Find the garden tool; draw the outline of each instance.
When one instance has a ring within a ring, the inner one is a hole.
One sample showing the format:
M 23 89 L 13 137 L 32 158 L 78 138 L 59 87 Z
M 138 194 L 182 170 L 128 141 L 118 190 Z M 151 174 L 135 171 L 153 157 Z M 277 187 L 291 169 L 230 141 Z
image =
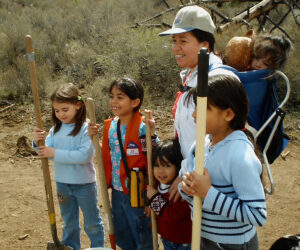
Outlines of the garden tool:
M 149 122 L 147 122 L 146 125 L 146 137 L 147 153 L 148 173 L 148 177 L 149 185 L 152 187 L 154 187 L 154 181 L 152 163 L 152 145 L 151 130 Z M 153 248 L 154 250 L 158 250 L 158 244 L 157 225 L 156 216 L 154 212 L 154 211 L 151 210 L 151 218 L 152 228 Z M 150 111 L 146 110 L 146 119 L 150 119 Z
M 197 91 L 197 106 L 196 113 L 197 111 L 196 126 L 196 140 L 195 163 L 195 172 L 200 175 L 203 175 L 204 165 L 205 136 L 206 132 L 206 123 L 207 101 L 208 72 L 209 64 L 209 54 L 207 48 L 202 48 L 198 56 L 198 68 Z M 195 195 L 193 198 L 194 203 L 193 206 L 193 213 L 192 236 L 192 250 L 199 250 L 201 245 L 201 229 L 202 209 L 202 205 L 201 198 Z
M 51 231 L 53 242 L 47 242 L 47 250 L 72 250 L 72 248 L 64 245 L 60 242 L 57 235 L 57 231 L 55 215 L 55 210 L 51 182 L 48 160 L 49 159 L 41 158 L 44 181 L 46 196 L 47 205 Z M 32 39 L 30 35 L 26 35 L 25 39 L 26 43 L 27 58 L 29 65 L 30 73 L 31 85 L 33 96 L 35 109 L 35 113 L 37 125 L 38 128 L 43 129 L 43 126 L 41 110 L 38 91 L 38 85 L 37 80 L 35 60 L 33 48 Z M 42 146 L 45 145 L 45 141 L 41 141 L 38 146 Z
M 116 249 L 116 244 L 114 232 L 114 227 L 112 218 L 112 214 L 110 204 L 108 192 L 107 188 L 107 184 L 105 174 L 102 157 L 101 151 L 99 143 L 99 138 L 98 134 L 93 136 L 93 143 L 96 153 L 96 160 L 98 168 L 99 176 L 99 180 L 100 191 L 101 195 L 107 222 L 106 224 L 108 228 L 109 237 L 112 249 Z M 95 112 L 94 103 L 92 98 L 87 98 L 86 105 L 89 117 L 91 121 L 91 122 L 96 123 Z

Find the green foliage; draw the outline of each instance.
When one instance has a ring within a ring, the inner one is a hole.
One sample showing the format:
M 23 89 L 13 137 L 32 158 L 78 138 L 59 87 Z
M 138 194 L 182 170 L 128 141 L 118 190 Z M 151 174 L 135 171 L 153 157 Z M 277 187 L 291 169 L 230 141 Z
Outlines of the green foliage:
M 81 1 L 77 0 L 69 1 L 53 0 L 41 1 L 19 0 L 0 0 L 0 99 L 10 99 L 22 103 L 31 99 L 29 72 L 25 56 L 25 35 L 29 34 L 33 37 L 40 96 L 46 98 L 53 89 L 54 85 L 64 82 L 74 82 L 96 101 L 97 118 L 103 120 L 109 115 L 107 88 L 112 80 L 126 75 L 142 83 L 146 91 L 144 106 L 147 107 L 162 100 L 173 100 L 179 83 L 179 69 L 172 55 L 171 48 L 171 37 L 158 37 L 158 33 L 162 30 L 155 28 L 129 28 L 135 23 L 148 18 L 166 9 L 165 3 L 158 0 L 153 1 L 143 0 L 126 0 L 89 0 Z M 299 56 L 298 47 L 294 59 L 290 58 L 294 66 L 287 65 L 287 74 L 295 83 L 299 81 L 297 71 L 296 61 Z M 229 38 L 238 32 L 244 33 L 244 31 L 233 30 L 230 34 L 217 37 L 217 48 L 222 50 Z M 154 21 L 165 21 L 171 24 L 176 12 L 171 12 Z M 222 10 L 232 14 L 236 6 L 240 7 L 238 3 L 224 4 Z M 170 0 L 167 2 L 172 6 L 178 5 L 180 1 Z M 299 103 L 300 96 L 292 96 L 293 103 Z M 299 84 L 294 84 L 293 88 L 297 85 L 299 90 Z

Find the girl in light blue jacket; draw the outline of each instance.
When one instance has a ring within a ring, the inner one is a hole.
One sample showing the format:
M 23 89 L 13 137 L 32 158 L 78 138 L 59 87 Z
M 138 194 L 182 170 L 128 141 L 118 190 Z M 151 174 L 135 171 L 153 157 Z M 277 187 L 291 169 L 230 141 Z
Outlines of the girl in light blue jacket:
M 204 175 L 199 175 L 194 171 L 195 161 L 195 145 L 191 148 L 189 156 L 189 172 L 185 174 L 182 182 L 179 186 L 180 194 L 193 206 L 192 196 L 196 195 L 203 199 L 202 216 L 201 249 L 211 250 L 220 249 L 249 249 L 254 250 L 258 249 L 258 242 L 256 228 L 265 224 L 267 217 L 264 189 L 261 180 L 262 166 L 254 150 L 254 146 L 248 138 L 249 134 L 245 127 L 249 107 L 247 95 L 241 83 L 234 77 L 222 75 L 209 78 L 206 129 L 207 135 L 205 149 L 205 164 Z M 196 89 L 192 89 L 189 98 L 193 97 L 195 104 L 197 96 Z M 195 111 L 193 117 L 197 117 Z
M 49 158 L 53 159 L 54 165 L 54 180 L 56 181 L 58 198 L 60 207 L 61 215 L 64 221 L 62 243 L 67 246 L 71 247 L 75 250 L 81 250 L 80 237 L 79 208 L 82 210 L 84 218 L 84 229 L 91 241 L 91 247 L 104 247 L 104 225 L 99 211 L 95 169 L 93 163 L 93 157 L 94 151 L 92 143 L 88 133 L 88 124 L 86 121 L 86 108 L 78 89 L 74 84 L 70 83 L 61 85 L 55 90 L 51 96 L 52 106 L 52 116 L 54 125 L 50 130 L 48 136 L 46 137 L 46 132 L 38 128 L 34 132 L 33 146 L 39 154 L 40 158 Z M 45 145 L 37 147 L 38 143 L 46 138 Z

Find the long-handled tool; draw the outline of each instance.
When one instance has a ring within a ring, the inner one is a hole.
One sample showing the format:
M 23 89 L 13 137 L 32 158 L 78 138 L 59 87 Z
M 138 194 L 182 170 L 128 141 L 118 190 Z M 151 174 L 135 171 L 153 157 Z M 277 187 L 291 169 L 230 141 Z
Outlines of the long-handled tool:
M 48 242 L 47 247 L 48 250 L 71 250 L 72 248 L 66 246 L 61 243 L 58 238 L 57 233 L 55 214 L 55 210 L 54 206 L 52 189 L 48 161 L 48 159 L 43 158 L 42 160 L 41 158 L 44 181 L 46 196 L 47 205 L 51 231 L 52 237 L 54 242 Z M 35 110 L 35 114 L 38 128 L 43 129 L 43 126 L 41 110 L 39 98 L 38 89 L 36 70 L 34 54 L 31 35 L 27 35 L 25 38 L 26 43 L 27 59 L 29 64 L 30 72 L 31 86 L 33 95 Z M 38 146 L 41 146 L 45 145 L 45 141 L 41 141 Z
M 152 147 L 151 130 L 149 122 L 147 122 L 146 125 L 146 137 L 147 153 L 148 173 L 149 186 L 154 187 L 154 181 L 152 165 Z M 158 244 L 157 225 L 156 216 L 154 212 L 151 209 L 151 214 L 152 230 L 153 244 L 153 248 L 154 250 L 158 250 Z M 145 111 L 146 113 L 146 118 L 149 119 L 150 119 L 150 111 Z
M 204 153 L 205 145 L 206 123 L 207 95 L 208 77 L 208 65 L 209 55 L 206 48 L 202 48 L 198 56 L 198 67 L 197 100 L 197 105 L 196 136 L 196 141 L 195 164 L 195 172 L 201 175 L 203 174 L 204 166 Z M 194 201 L 193 210 L 193 214 L 192 237 L 192 250 L 199 250 L 201 246 L 201 232 L 202 210 L 202 205 L 200 197 L 194 195 L 193 199 Z
M 112 217 L 112 215 L 107 188 L 107 184 L 105 174 L 103 163 L 100 146 L 99 143 L 99 136 L 94 134 L 93 139 L 93 144 L 95 148 L 96 154 L 96 160 L 98 168 L 100 182 L 99 183 L 100 187 L 100 191 L 105 212 L 109 236 L 112 249 L 116 249 L 116 244 L 114 232 L 114 227 Z M 94 103 L 92 98 L 87 98 L 86 104 L 88 113 L 90 118 L 91 122 L 96 123 Z

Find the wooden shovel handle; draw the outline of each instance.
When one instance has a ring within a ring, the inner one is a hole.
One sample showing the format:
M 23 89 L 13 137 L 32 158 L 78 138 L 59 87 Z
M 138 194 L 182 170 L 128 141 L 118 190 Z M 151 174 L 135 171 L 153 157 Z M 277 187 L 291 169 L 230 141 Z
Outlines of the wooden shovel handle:
M 149 122 L 146 122 L 146 135 L 147 155 L 148 175 L 149 186 L 154 187 L 154 180 L 152 164 L 152 147 L 151 128 Z M 152 234 L 153 240 L 153 248 L 154 250 L 158 250 L 158 244 L 157 225 L 156 216 L 154 212 L 151 209 Z M 146 115 L 145 114 L 146 119 L 150 119 L 150 111 L 147 110 L 145 111 Z
M 196 137 L 196 141 L 195 164 L 195 172 L 199 174 L 199 175 L 203 175 L 204 165 L 205 138 L 206 130 L 206 116 L 207 100 L 208 80 L 209 58 L 208 52 L 206 48 L 202 48 L 198 56 L 198 63 L 197 96 L 197 104 Z M 194 195 L 193 200 L 193 214 L 192 237 L 192 250 L 199 250 L 201 247 L 201 234 L 202 212 L 202 202 L 199 196 Z
M 37 125 L 40 129 L 43 129 L 42 115 L 39 97 L 38 88 L 36 69 L 34 54 L 33 47 L 32 39 L 30 35 L 26 35 L 25 40 L 26 44 L 27 58 L 29 65 L 30 72 L 31 86 L 34 101 L 35 113 Z M 42 158 L 41 160 L 43 173 L 47 205 L 49 218 L 51 231 L 53 240 L 56 245 L 60 245 L 57 235 L 55 212 L 53 197 L 51 182 L 49 167 L 48 163 L 48 159 Z M 45 145 L 45 141 L 40 141 L 39 146 Z
M 98 168 L 99 178 L 100 182 L 99 183 L 101 196 L 104 209 L 106 216 L 108 230 L 110 237 L 111 247 L 116 250 L 116 244 L 114 236 L 114 227 L 112 218 L 112 214 L 110 204 L 108 192 L 107 188 L 107 184 L 105 174 L 103 162 L 102 158 L 101 149 L 99 143 L 99 135 L 97 134 L 98 135 L 94 135 L 92 141 L 95 149 L 96 157 L 96 161 Z M 89 117 L 91 122 L 96 123 L 95 110 L 94 103 L 92 98 L 87 98 L 86 103 L 86 105 Z

